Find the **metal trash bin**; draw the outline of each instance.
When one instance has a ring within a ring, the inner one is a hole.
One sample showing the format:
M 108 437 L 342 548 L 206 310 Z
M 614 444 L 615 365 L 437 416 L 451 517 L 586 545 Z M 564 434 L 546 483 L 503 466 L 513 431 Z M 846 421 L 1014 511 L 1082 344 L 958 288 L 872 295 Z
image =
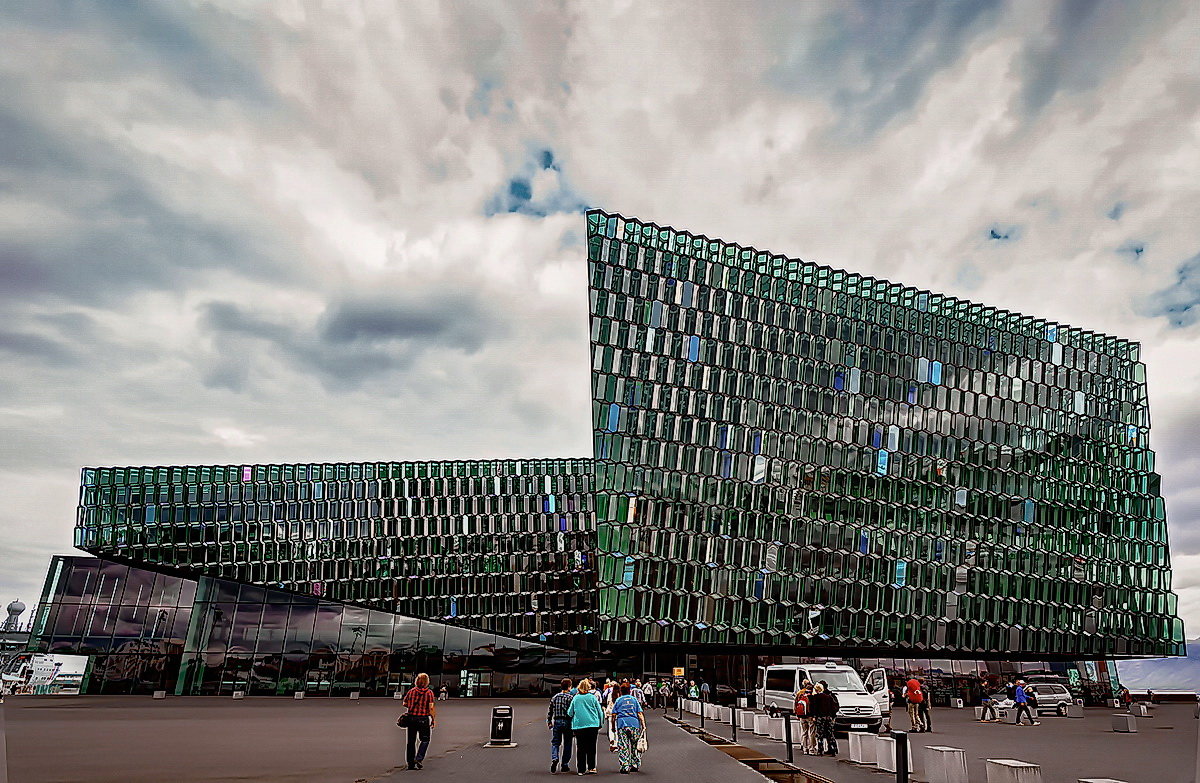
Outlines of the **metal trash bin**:
M 492 708 L 490 739 L 486 747 L 516 747 L 512 742 L 513 716 L 512 706 L 500 705 Z

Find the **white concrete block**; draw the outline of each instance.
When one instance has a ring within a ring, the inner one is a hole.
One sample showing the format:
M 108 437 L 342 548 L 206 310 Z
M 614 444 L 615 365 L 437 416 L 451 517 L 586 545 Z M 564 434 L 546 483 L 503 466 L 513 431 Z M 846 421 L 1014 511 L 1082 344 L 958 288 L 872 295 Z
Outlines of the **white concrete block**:
M 925 772 L 928 783 L 969 783 L 966 753 L 965 749 L 946 746 L 924 746 Z
M 1084 708 L 1082 704 L 1071 704 L 1067 706 L 1066 717 L 1071 718 L 1084 718 Z
M 1124 733 L 1135 733 L 1138 731 L 1137 726 L 1137 719 L 1134 715 L 1123 713 L 1114 713 L 1111 717 L 1111 721 L 1112 731 Z
M 753 730 L 756 713 L 748 710 L 738 712 L 739 728 L 745 730 Z
M 1131 714 L 1137 717 L 1149 717 L 1149 710 L 1146 704 L 1142 703 L 1134 703 L 1130 705 L 1130 714 Z
M 875 765 L 877 759 L 876 750 L 877 735 L 870 733 L 858 731 L 853 731 L 848 734 L 849 746 L 849 760 L 854 763 Z
M 975 717 L 977 721 L 982 719 L 984 708 L 985 707 L 979 706 L 974 707 Z
M 232 698 L 236 700 L 240 700 L 245 698 L 245 692 L 241 690 L 235 690 L 232 694 Z
M 784 737 L 784 718 L 780 717 L 775 718 L 770 718 L 769 729 L 769 736 L 773 739 L 783 741 Z
M 302 700 L 305 696 L 305 691 L 295 691 L 294 694 L 294 700 Z M 399 693 L 397 693 L 395 698 L 401 698 Z
M 965 706 L 965 701 L 961 698 L 951 698 L 952 705 L 951 706 L 956 709 L 963 709 Z
M 1043 783 L 1040 765 L 1013 759 L 986 759 L 987 783 Z
M 359 700 L 361 695 L 361 691 L 354 691 L 349 694 L 350 700 Z
M 895 752 L 896 741 L 893 737 L 885 735 L 878 735 L 876 743 L 876 765 L 882 770 L 895 773 L 897 768 Z M 910 743 L 908 762 L 908 770 L 911 774 L 914 769 L 912 748 Z
M 752 730 L 754 734 L 764 736 L 769 735 L 771 718 L 764 714 L 759 714 L 755 716 Z
M 396 691 L 393 695 L 393 699 L 398 700 L 403 699 L 403 695 L 400 691 Z M 300 698 L 300 694 L 298 693 L 296 698 Z
M 166 690 L 157 690 L 153 692 L 153 699 L 165 699 L 166 695 Z

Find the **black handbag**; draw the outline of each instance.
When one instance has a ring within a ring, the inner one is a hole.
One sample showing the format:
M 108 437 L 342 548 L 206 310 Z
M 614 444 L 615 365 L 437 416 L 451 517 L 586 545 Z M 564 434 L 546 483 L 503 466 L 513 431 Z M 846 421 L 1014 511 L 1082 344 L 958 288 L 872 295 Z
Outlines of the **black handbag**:
M 409 713 L 406 713 L 398 717 L 396 724 L 400 727 L 403 728 L 408 728 L 412 726 L 412 717 Z

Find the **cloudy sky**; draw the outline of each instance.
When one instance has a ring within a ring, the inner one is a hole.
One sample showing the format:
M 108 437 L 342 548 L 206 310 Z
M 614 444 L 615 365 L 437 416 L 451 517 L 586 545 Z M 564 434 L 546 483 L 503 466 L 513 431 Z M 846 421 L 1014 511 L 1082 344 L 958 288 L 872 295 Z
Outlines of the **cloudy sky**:
M 292 3 L 224 2 L 91 4 L 45 1 L 0 10 L 0 599 L 36 600 L 50 554 L 69 552 L 81 465 L 589 455 L 583 208 L 594 206 L 1143 341 L 1180 595 L 1190 636 L 1200 631 L 1200 224 L 1200 4 L 1184 2 L 548 3 Z

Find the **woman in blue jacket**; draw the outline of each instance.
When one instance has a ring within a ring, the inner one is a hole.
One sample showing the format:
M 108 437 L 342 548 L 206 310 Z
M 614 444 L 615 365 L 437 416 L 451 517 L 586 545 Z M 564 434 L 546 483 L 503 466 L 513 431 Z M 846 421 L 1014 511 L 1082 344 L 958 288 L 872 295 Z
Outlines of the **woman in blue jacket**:
M 571 700 L 567 715 L 571 720 L 571 726 L 576 742 L 578 775 L 597 774 L 596 746 L 598 733 L 603 721 L 603 711 L 599 700 L 592 690 L 590 681 L 585 679 L 579 683 L 579 694 Z

